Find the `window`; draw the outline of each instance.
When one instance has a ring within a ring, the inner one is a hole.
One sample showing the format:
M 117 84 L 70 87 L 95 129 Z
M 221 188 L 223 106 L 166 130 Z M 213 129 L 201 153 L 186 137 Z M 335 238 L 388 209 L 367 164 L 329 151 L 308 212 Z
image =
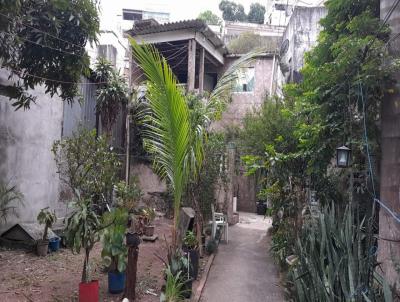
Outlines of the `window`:
M 254 67 L 247 67 L 245 68 L 241 68 L 238 72 L 238 78 L 237 78 L 234 90 L 236 92 L 252 92 L 254 89 L 254 80 L 255 82 L 254 75 Z
M 123 20 L 132 20 L 130 21 L 142 20 L 143 18 L 143 12 L 141 11 L 133 10 L 123 9 Z
M 282 11 L 286 11 L 287 5 L 283 4 L 275 4 L 275 10 Z

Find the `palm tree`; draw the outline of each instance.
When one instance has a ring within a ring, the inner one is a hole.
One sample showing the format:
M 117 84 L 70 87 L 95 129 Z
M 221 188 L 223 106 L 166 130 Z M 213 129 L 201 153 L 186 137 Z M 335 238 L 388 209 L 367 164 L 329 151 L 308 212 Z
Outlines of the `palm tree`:
M 144 115 L 144 122 L 147 127 L 144 133 L 145 138 L 144 142 L 149 152 L 153 154 L 155 169 L 161 178 L 168 180 L 173 189 L 174 205 L 173 245 L 177 247 L 177 229 L 179 221 L 179 213 L 182 195 L 189 179 L 197 174 L 202 163 L 203 157 L 203 146 L 207 133 L 203 118 L 199 118 L 200 124 L 194 123 L 191 119 L 190 111 L 184 94 L 181 89 L 177 86 L 178 82 L 167 62 L 152 45 L 138 45 L 134 40 L 130 38 L 134 58 L 144 73 L 147 79 L 147 97 L 151 113 Z M 219 116 L 220 112 L 228 101 L 232 87 L 232 83 L 237 77 L 237 70 L 257 55 L 259 51 L 244 56 L 233 64 L 221 78 L 209 98 L 205 99 L 205 108 L 203 113 L 207 119 L 211 120 Z

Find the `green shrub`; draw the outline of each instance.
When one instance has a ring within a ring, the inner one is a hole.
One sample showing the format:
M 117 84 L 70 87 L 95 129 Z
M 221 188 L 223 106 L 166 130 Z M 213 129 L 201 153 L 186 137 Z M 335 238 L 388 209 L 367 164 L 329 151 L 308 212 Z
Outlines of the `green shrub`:
M 127 258 L 128 250 L 125 244 L 125 235 L 127 227 L 128 219 L 128 213 L 126 209 L 116 208 L 109 212 L 105 212 L 102 217 L 102 224 L 109 227 L 104 229 L 101 233 L 101 240 L 103 248 L 101 254 L 104 262 L 110 271 L 115 271 L 124 272 L 126 268 L 127 262 Z

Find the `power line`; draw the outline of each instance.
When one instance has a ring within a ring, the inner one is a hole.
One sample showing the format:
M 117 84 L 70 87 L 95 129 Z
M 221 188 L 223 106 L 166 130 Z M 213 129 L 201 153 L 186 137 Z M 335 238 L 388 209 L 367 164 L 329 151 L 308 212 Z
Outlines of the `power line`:
M 42 47 L 47 48 L 60 52 L 75 56 L 80 57 L 84 57 L 84 55 L 80 55 L 75 53 L 70 52 L 60 49 L 46 45 L 41 44 L 37 42 L 24 38 L 17 35 L 16 36 L 16 37 L 22 40 Z M 11 33 L 3 31 L 0 31 L 5 34 L 13 37 L 14 35 L 11 34 Z
M 363 122 L 364 138 L 367 155 L 369 173 L 370 173 L 373 192 L 373 197 L 374 195 L 373 201 L 377 203 L 383 208 L 392 216 L 394 220 L 400 223 L 400 215 L 395 213 L 392 209 L 391 209 L 383 202 L 376 197 L 376 194 L 374 180 L 374 175 L 369 148 L 369 144 L 367 127 L 366 122 L 366 113 L 365 104 L 364 93 L 362 88 L 362 84 L 363 83 L 359 82 L 359 89 L 361 97 L 363 114 Z
M 87 83 L 83 82 L 79 82 L 65 81 L 57 80 L 45 77 L 35 75 L 21 70 L 17 70 L 10 67 L 0 66 L 3 68 L 5 68 L 20 76 L 27 76 L 39 79 L 45 81 L 55 82 L 57 83 L 64 84 L 68 84 L 87 85 L 93 85 L 104 84 L 109 83 L 105 81 L 103 82 L 98 82 L 94 83 L 94 82 Z
M 20 23 L 25 26 L 35 30 L 51 37 L 69 44 L 75 46 L 75 47 L 84 48 L 84 47 L 71 42 L 63 39 L 54 35 L 39 29 L 35 27 L 29 25 L 23 22 Z M 0 15 L 10 20 L 9 21 L 9 22 L 14 21 L 14 19 L 2 13 L 0 13 Z

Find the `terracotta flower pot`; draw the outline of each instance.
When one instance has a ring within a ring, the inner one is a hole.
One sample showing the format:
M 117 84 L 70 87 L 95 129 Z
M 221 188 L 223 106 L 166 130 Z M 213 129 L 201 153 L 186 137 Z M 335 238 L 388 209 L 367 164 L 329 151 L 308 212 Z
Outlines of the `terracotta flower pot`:
M 147 225 L 149 226 L 145 226 L 144 233 L 145 236 L 152 237 L 154 234 L 155 227 L 151 225 Z
M 79 302 L 99 302 L 99 284 L 98 280 L 93 280 L 92 282 L 86 283 L 83 282 L 79 283 Z
M 37 255 L 43 257 L 47 255 L 49 246 L 49 240 L 39 240 L 38 239 L 36 248 L 37 254 Z

